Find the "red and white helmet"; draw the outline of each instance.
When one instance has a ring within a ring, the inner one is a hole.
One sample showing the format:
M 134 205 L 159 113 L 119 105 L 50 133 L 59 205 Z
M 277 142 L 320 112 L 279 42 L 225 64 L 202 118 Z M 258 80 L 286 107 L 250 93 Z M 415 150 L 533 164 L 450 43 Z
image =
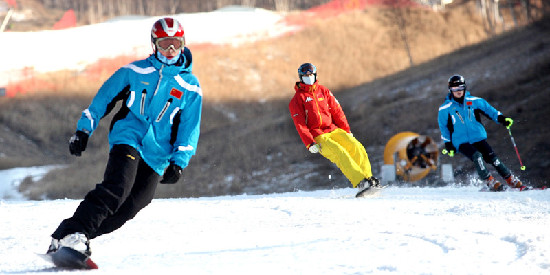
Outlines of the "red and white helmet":
M 185 39 L 183 27 L 180 22 L 173 18 L 166 17 L 156 21 L 153 26 L 151 30 L 151 42 L 156 46 L 157 40 L 164 38 L 178 38 L 182 40 L 183 45 L 185 45 Z

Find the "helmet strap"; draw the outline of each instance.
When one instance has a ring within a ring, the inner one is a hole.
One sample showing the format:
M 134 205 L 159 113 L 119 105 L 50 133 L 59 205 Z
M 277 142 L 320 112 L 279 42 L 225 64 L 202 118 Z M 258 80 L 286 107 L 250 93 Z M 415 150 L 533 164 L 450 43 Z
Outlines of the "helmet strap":
M 156 56 L 156 54 L 158 51 L 158 50 L 154 42 L 155 41 L 151 41 L 151 46 L 153 50 L 153 52 Z

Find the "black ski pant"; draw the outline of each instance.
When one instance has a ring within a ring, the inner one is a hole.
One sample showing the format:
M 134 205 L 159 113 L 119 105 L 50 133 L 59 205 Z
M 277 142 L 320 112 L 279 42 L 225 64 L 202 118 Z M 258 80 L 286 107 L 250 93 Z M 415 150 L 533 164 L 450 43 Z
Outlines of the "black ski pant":
M 84 233 L 88 238 L 92 239 L 103 234 L 109 233 L 119 228 L 127 221 L 131 219 L 142 209 L 152 201 L 160 176 L 144 162 L 136 149 L 127 145 L 114 145 L 109 154 L 109 158 L 104 176 L 104 180 L 88 193 L 70 218 L 63 220 L 59 226 L 51 236 L 56 239 L 61 239 L 66 235 L 78 232 Z
M 474 163 L 479 177 L 483 180 L 489 178 L 490 174 L 484 163 L 484 161 L 494 166 L 498 173 L 505 179 L 511 175 L 511 171 L 502 163 L 496 155 L 492 148 L 487 142 L 486 139 L 478 142 L 472 143 L 465 143 L 460 145 L 458 150 L 463 154 L 469 158 Z

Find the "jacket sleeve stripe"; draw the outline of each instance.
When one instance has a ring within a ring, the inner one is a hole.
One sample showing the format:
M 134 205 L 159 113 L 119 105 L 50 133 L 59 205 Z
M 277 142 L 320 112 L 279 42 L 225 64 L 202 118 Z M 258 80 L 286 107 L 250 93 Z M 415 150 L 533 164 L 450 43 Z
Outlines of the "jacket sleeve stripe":
M 173 111 L 170 116 L 170 124 L 173 124 L 173 122 L 175 115 L 179 112 L 180 108 L 178 107 L 176 107 Z
M 439 108 L 439 111 L 446 109 L 450 107 L 452 103 L 450 102 L 444 105 Z
M 181 86 L 189 91 L 198 93 L 202 98 L 202 90 L 200 86 L 196 85 L 192 85 L 188 83 L 179 75 L 175 76 L 175 78 L 179 85 L 181 85 Z
M 133 91 L 130 92 L 130 97 L 127 105 L 129 108 L 133 105 L 135 98 L 135 92 Z
M 194 149 L 193 146 L 189 145 L 185 146 L 179 146 L 177 147 L 178 151 L 192 151 Z
M 85 109 L 83 112 L 86 117 L 87 117 L 90 122 L 90 129 L 94 129 L 94 120 L 92 115 L 89 110 L 90 109 Z
M 157 70 L 153 67 L 149 67 L 143 68 L 138 67 L 134 64 L 128 64 L 122 67 L 130 69 L 139 74 L 149 74 L 154 72 Z

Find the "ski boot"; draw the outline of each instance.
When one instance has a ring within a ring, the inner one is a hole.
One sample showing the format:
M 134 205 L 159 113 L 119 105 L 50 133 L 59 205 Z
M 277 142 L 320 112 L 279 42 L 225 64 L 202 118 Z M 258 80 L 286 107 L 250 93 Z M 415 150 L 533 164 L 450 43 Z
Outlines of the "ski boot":
M 59 240 L 58 245 L 59 243 L 57 250 L 62 247 L 68 247 L 89 257 L 92 253 L 91 252 L 89 241 L 87 237 L 82 233 L 75 233 L 65 236 L 63 239 Z M 52 244 L 53 244 L 55 240 L 52 240 Z M 51 244 L 50 247 L 52 246 Z
M 56 252 L 59 248 L 59 240 L 57 239 L 53 239 L 53 237 L 50 245 L 47 250 L 46 254 L 48 254 Z
M 374 189 L 378 189 L 382 188 L 379 179 L 378 179 L 373 176 L 371 176 L 371 177 L 363 179 L 357 186 L 359 190 L 357 194 L 356 193 L 356 197 L 362 197 L 366 195 L 371 191 Z
M 504 191 L 504 185 L 497 181 L 493 176 L 489 176 L 489 178 L 485 179 L 485 181 L 490 191 L 497 192 Z
M 380 184 L 380 180 L 373 176 L 370 176 L 372 177 L 365 179 L 370 183 L 371 187 L 379 188 L 383 188 L 382 187 Z
M 88 238 L 82 233 L 74 233 L 66 236 L 62 240 L 53 239 L 48 249 L 47 253 L 42 255 L 42 258 L 60 268 L 67 269 L 98 269 L 97 264 L 90 258 L 91 252 Z
M 509 177 L 505 179 L 509 187 L 510 186 L 512 188 L 517 188 L 521 191 L 522 191 L 526 188 L 527 188 L 526 186 L 522 184 L 522 183 L 516 176 L 512 175 L 509 176 Z

